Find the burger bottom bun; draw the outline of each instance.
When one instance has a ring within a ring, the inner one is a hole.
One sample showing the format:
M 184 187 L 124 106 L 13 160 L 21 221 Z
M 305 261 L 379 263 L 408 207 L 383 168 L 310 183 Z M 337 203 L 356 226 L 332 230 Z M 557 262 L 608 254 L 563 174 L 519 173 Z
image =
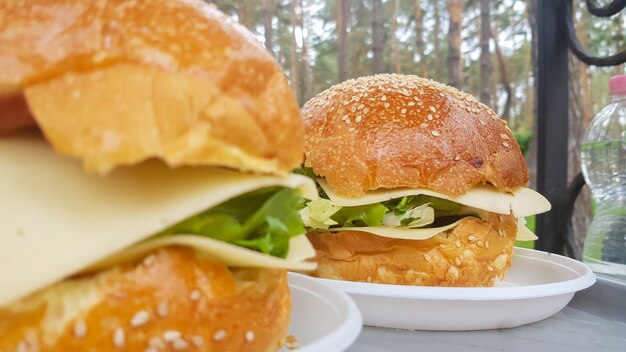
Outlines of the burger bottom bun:
M 314 232 L 307 234 L 316 250 L 318 267 L 311 275 L 324 278 L 364 282 L 405 285 L 435 286 L 476 287 L 492 286 L 506 274 L 511 265 L 513 246 L 516 236 L 516 219 L 512 216 L 490 214 L 486 221 L 472 218 L 461 221 L 455 228 L 425 240 L 410 240 L 387 238 L 364 232 L 348 231 L 338 233 Z
M 155 252 L 138 263 L 123 265 L 89 276 L 72 278 L 36 293 L 9 306 L 0 308 L 0 351 L 111 351 L 116 350 L 143 351 L 151 347 L 161 350 L 199 349 L 205 351 L 276 351 L 287 333 L 290 310 L 290 298 L 286 271 L 270 269 L 233 269 L 197 253 L 191 248 L 169 247 Z

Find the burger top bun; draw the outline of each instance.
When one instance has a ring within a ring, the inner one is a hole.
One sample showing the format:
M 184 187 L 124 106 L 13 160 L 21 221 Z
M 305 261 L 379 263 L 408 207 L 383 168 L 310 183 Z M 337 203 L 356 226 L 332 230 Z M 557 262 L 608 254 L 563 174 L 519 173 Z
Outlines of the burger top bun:
M 519 146 L 507 126 L 494 112 L 471 96 L 441 83 L 411 75 L 384 74 L 350 80 L 329 88 L 306 103 L 302 110 L 305 126 L 305 165 L 312 168 L 317 175 L 324 177 L 335 192 L 346 197 L 358 197 L 370 190 L 401 187 L 426 188 L 453 196 L 461 195 L 477 184 L 489 183 L 505 192 L 526 186 L 528 179 L 527 168 Z
M 62 0 L 58 1 L 34 0 L 30 1 L 8 0 L 0 3 L 0 87 L 4 94 L 23 94 L 30 110 L 46 137 L 57 151 L 82 159 L 88 170 L 105 173 L 117 166 L 138 163 L 150 158 L 161 158 L 171 166 L 192 165 L 219 165 L 246 171 L 269 173 L 285 173 L 302 162 L 303 130 L 296 100 L 280 68 L 270 55 L 247 30 L 201 0 L 145 1 L 106 0 L 102 1 Z

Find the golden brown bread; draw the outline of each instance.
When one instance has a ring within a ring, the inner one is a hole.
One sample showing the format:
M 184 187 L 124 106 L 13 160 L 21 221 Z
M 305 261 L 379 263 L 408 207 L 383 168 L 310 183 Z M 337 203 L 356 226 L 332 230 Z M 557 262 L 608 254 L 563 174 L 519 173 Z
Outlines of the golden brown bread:
M 504 277 L 511 265 L 513 245 L 516 237 L 516 219 L 512 216 L 490 214 L 488 220 L 470 219 L 463 220 L 455 228 L 425 240 L 408 240 L 388 238 L 358 231 L 333 233 L 325 232 L 312 232 L 307 235 L 316 250 L 317 270 L 311 275 L 325 278 L 377 283 L 426 286 L 493 286 L 496 281 Z
M 384 74 L 350 80 L 329 88 L 306 103 L 302 110 L 305 126 L 305 165 L 312 168 L 317 175 L 324 177 L 335 192 L 345 197 L 357 197 L 369 190 L 405 187 L 430 189 L 453 196 L 461 195 L 476 184 L 491 183 L 503 192 L 526 186 L 528 179 L 527 168 L 518 144 L 503 120 L 487 107 L 469 95 L 437 82 L 410 75 Z
M 65 0 L 52 2 L 43 0 L 8 0 L 0 3 L 0 88 L 24 90 L 30 108 L 49 141 L 59 152 L 83 159 L 87 169 L 103 173 L 119 165 L 132 164 L 151 158 L 161 158 L 171 165 L 216 165 L 267 173 L 285 173 L 302 162 L 303 129 L 296 101 L 281 68 L 247 30 L 201 0 L 124 1 L 120 0 L 95 1 Z
M 112 351 L 116 350 L 143 351 L 153 346 L 157 350 L 173 350 L 186 349 L 209 351 L 276 351 L 286 335 L 289 321 L 290 298 L 286 274 L 284 270 L 262 269 L 230 269 L 222 264 L 201 256 L 189 248 L 171 247 L 156 252 L 137 263 L 116 267 L 93 276 L 69 279 L 24 299 L 12 306 L 0 308 L 0 351 Z

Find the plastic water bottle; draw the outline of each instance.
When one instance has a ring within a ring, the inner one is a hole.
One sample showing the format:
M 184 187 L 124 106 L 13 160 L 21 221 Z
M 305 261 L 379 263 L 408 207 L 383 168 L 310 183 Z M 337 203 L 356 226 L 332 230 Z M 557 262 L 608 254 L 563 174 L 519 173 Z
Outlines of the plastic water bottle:
M 609 83 L 609 89 L 612 97 L 611 102 L 596 115 L 591 122 L 583 138 L 581 148 L 582 171 L 585 179 L 592 191 L 595 202 L 595 211 L 593 220 L 587 232 L 583 253 L 583 259 L 595 272 L 613 275 L 626 279 L 626 75 L 612 77 Z

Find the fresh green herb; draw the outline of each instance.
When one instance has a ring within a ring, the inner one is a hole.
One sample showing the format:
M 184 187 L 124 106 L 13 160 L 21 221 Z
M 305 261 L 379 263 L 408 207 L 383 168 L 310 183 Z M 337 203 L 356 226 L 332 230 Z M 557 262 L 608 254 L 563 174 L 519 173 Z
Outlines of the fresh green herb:
M 347 207 L 342 208 L 333 215 L 331 219 L 337 222 L 340 226 L 345 227 L 372 226 L 381 226 L 385 214 L 388 210 L 388 208 L 379 203 L 375 204 L 365 205 L 361 206 Z
M 416 220 L 417 220 L 417 218 L 409 217 L 407 218 L 402 218 L 400 222 L 401 226 L 407 226 L 412 222 Z
M 184 220 L 161 232 L 158 236 L 185 234 L 192 234 L 204 236 L 232 243 L 278 257 L 286 257 L 289 248 L 289 238 L 304 233 L 304 228 L 298 212 L 304 207 L 304 201 L 297 190 L 278 187 L 270 187 L 241 195 L 208 210 Z
M 319 198 L 319 199 L 309 202 L 305 208 L 300 211 L 300 215 L 304 225 L 311 228 L 324 229 L 328 229 L 330 226 L 339 224 L 330 218 L 342 208 L 335 205 L 327 199 Z

